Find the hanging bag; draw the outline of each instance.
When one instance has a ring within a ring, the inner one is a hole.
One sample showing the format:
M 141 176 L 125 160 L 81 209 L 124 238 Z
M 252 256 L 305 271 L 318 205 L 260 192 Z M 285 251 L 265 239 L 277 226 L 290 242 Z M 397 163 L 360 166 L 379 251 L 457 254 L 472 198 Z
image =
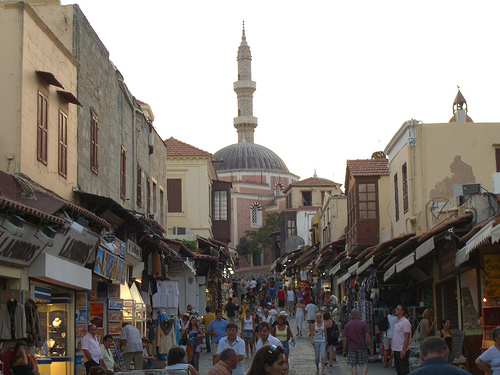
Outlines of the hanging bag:
M 416 341 L 420 341 L 420 332 L 421 322 L 423 321 L 420 321 L 416 329 L 413 334 L 413 340 Z

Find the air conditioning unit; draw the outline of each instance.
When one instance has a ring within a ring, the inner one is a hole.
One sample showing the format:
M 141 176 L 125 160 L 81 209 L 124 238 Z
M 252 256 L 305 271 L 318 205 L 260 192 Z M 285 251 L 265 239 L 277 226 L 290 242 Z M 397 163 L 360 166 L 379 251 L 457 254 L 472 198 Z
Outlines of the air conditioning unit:
M 186 235 L 190 233 L 190 228 L 188 227 L 173 227 L 173 234 L 176 235 Z
M 152 220 L 158 221 L 158 214 L 154 213 L 151 213 L 148 215 L 149 219 L 154 219 Z
M 475 183 L 473 184 L 459 184 L 453 185 L 452 189 L 453 193 L 453 196 L 471 196 L 478 193 L 481 193 L 482 185 L 479 183 Z

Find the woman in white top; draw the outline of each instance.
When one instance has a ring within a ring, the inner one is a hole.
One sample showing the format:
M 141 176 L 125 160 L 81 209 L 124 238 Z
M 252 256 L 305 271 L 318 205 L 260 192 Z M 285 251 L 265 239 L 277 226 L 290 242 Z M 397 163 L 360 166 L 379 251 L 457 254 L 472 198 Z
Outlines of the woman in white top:
M 249 358 L 249 353 L 250 351 L 253 357 L 254 342 L 253 338 L 253 334 L 255 327 L 254 320 L 250 313 L 250 309 L 247 309 L 245 315 L 241 319 L 241 326 L 242 336 L 245 342 L 246 358 Z
M 260 317 L 260 322 L 258 323 L 265 322 L 266 322 L 271 326 L 273 322 L 273 318 L 270 314 L 269 316 L 269 311 L 268 309 L 264 309 L 263 311 L 263 315 L 264 316 Z
M 321 360 L 322 366 L 322 374 L 325 375 L 326 357 L 326 339 L 325 335 L 326 331 L 325 324 L 322 319 L 322 313 L 317 313 L 315 317 L 315 322 L 313 326 L 313 333 L 311 336 L 311 343 L 314 347 L 315 351 L 315 358 L 316 370 L 317 368 L 316 374 L 319 374 L 319 363 Z
M 290 288 L 288 288 L 286 292 L 287 294 L 287 305 L 289 312 L 290 316 L 292 316 L 293 317 L 295 313 L 295 291 Z
M 185 350 L 181 346 L 177 346 L 171 348 L 168 353 L 167 360 L 167 365 L 164 369 L 171 370 L 189 370 L 190 375 L 197 375 L 197 372 L 193 366 L 184 362 L 186 354 Z
M 297 336 L 302 336 L 302 329 L 303 331 L 305 325 L 304 322 L 304 308 L 305 308 L 304 304 L 304 300 L 301 298 L 297 304 L 295 310 L 296 314 L 295 319 L 295 323 L 297 330 Z

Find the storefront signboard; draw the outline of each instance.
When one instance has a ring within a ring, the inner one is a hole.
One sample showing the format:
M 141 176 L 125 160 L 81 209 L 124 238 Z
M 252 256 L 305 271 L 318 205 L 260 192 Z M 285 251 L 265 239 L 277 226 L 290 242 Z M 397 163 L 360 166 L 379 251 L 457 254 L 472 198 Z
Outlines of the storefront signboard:
M 127 253 L 134 257 L 135 258 L 140 261 L 142 261 L 142 250 L 140 246 L 129 240 L 127 242 Z
M 1 225 L 0 228 L 0 261 L 23 266 L 30 266 L 43 249 L 45 245 L 34 236 L 40 228 L 29 223 L 25 222 L 20 236 L 14 235 Z M 4 220 L 4 216 L 0 215 L 0 221 Z
M 500 254 L 484 254 L 484 265 L 485 297 L 500 297 Z
M 54 238 L 54 245 L 51 247 L 47 246 L 44 250 L 44 252 L 61 258 L 73 263 L 83 266 L 87 263 L 95 248 L 99 240 L 99 235 L 88 229 L 82 232 L 76 230 L 68 224 L 58 230 Z

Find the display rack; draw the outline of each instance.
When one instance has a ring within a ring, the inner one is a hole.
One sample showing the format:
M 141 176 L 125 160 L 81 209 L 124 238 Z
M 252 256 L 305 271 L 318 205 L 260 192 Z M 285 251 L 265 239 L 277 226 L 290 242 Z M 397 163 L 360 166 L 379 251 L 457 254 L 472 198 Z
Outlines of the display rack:
M 483 333 L 482 346 L 481 350 L 484 351 L 495 344 L 491 333 L 494 328 L 500 325 L 500 306 L 484 306 L 482 309 Z

